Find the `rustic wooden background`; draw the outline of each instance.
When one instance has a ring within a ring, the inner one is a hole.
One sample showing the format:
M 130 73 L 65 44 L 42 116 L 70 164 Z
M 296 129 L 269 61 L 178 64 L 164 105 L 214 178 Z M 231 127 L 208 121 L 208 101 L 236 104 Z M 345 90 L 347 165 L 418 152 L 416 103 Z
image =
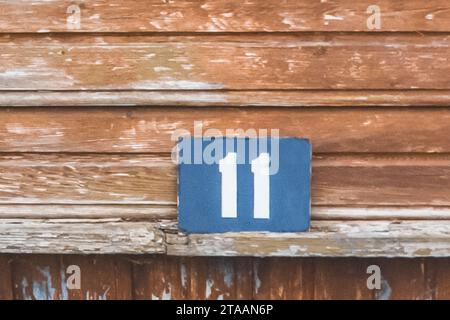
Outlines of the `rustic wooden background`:
M 198 257 L 186 258 L 162 256 L 87 255 L 1 255 L 0 260 L 0 298 L 5 299 L 199 299 L 450 299 L 450 260 L 439 258 L 414 259 L 322 258 L 298 258 Z M 379 265 L 382 271 L 383 282 L 380 290 L 368 290 L 366 284 L 367 277 L 366 270 L 370 264 Z M 67 265 L 78 264 L 81 269 L 81 290 L 69 290 L 65 284 Z
M 241 1 L 209 0 L 14 1 L 0 0 L 0 253 L 0 299 L 111 299 L 192 298 L 371 299 L 375 298 L 450 299 L 450 213 L 450 3 L 445 0 L 340 0 Z M 176 169 L 170 160 L 171 134 L 177 129 L 192 129 L 194 120 L 203 120 L 206 128 L 281 128 L 281 135 L 308 137 L 313 143 L 312 230 L 307 235 L 260 236 L 185 236 L 176 230 Z M 381 291 L 369 291 L 366 286 L 366 267 L 372 264 L 380 265 L 384 281 Z M 65 285 L 65 266 L 72 264 L 81 265 L 82 289 L 69 291 Z M 367 7 L 375 4 L 381 8 L 381 29 L 369 31 Z M 199 257 L 207 255 L 236 255 L 241 257 Z M 257 256 L 316 256 L 314 257 L 248 257 Z

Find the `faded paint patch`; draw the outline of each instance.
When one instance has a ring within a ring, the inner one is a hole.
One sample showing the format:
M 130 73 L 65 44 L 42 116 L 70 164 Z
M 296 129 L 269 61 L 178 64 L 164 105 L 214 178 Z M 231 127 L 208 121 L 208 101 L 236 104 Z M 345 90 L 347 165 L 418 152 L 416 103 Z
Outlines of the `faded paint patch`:
M 206 282 L 205 295 L 206 299 L 209 299 L 212 293 L 212 290 L 214 285 L 214 281 L 211 279 L 207 279 Z
M 180 272 L 181 284 L 183 288 L 186 288 L 187 286 L 187 269 L 185 264 L 183 262 L 180 267 Z
M 50 267 L 46 267 L 40 268 L 38 266 L 37 270 L 41 273 L 44 278 L 43 280 L 39 281 L 33 281 L 32 286 L 33 298 L 37 300 L 54 300 L 55 298 L 56 289 L 54 288 L 53 287 L 52 283 L 52 279 L 50 271 Z
M 259 277 L 258 271 L 259 267 L 259 262 L 255 262 L 253 268 L 253 273 L 255 293 L 258 294 L 262 284 L 261 280 Z
M 379 300 L 389 300 L 392 294 L 392 290 L 387 280 L 383 278 L 381 280 L 381 288 L 380 290 L 376 292 L 376 299 Z

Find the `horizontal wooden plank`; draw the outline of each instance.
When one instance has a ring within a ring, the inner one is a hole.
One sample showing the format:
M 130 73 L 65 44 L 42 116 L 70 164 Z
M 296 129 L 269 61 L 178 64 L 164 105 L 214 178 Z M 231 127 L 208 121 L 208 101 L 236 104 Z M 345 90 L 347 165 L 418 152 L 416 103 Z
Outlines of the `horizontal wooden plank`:
M 408 154 L 398 155 L 371 155 L 316 156 L 313 160 L 312 191 L 312 198 L 317 205 L 384 205 L 390 206 L 401 205 L 427 206 L 450 205 L 450 200 L 448 190 L 450 186 L 450 157 L 446 155 L 412 155 Z
M 165 253 L 164 234 L 158 228 L 156 223 L 144 222 L 129 222 L 118 219 L 52 219 L 48 220 L 28 219 L 0 219 L 0 253 L 37 253 L 54 254 L 69 253 L 98 254 L 133 253 Z
M 266 108 L 262 109 L 246 108 L 233 109 L 165 108 L 58 108 L 17 108 L 0 110 L 0 152 L 40 152 L 151 153 L 170 153 L 175 145 L 175 132 L 181 133 L 178 129 L 200 134 L 211 128 L 220 130 L 223 135 L 227 134 L 227 129 L 233 130 L 264 129 L 280 129 L 279 136 L 288 136 L 310 138 L 315 153 L 352 152 L 360 153 L 365 152 L 425 152 L 429 153 L 450 152 L 450 109 L 444 108 L 385 109 L 381 108 L 343 108 L 339 109 L 327 108 L 304 109 L 300 108 Z M 193 130 L 195 121 L 199 121 L 196 126 L 197 132 Z
M 175 203 L 176 195 L 176 174 L 175 165 L 171 162 L 170 157 L 163 157 L 148 155 L 119 155 L 115 154 L 103 155 L 65 155 L 57 154 L 49 155 L 37 154 L 0 155 L 0 203 L 87 204 L 119 204 L 123 203 L 132 204 L 162 205 Z
M 421 257 L 429 256 L 438 257 L 450 257 L 450 222 L 427 220 L 429 221 L 347 221 L 315 221 L 312 226 L 310 232 L 300 233 L 236 233 L 214 234 L 194 234 L 186 236 L 181 235 L 177 237 L 184 238 L 185 243 L 168 244 L 167 251 L 168 255 L 243 256 L 287 256 L 310 257 L 326 256 L 333 257 Z
M 118 219 L 1 219 L 0 228 L 0 253 L 34 253 L 67 254 L 71 253 L 126 254 L 165 253 L 169 255 L 186 256 L 293 256 L 314 257 L 323 256 L 338 257 L 450 257 L 450 221 L 421 221 L 313 221 L 311 231 L 302 233 L 268 233 L 264 232 L 252 233 L 195 234 L 187 235 L 176 232 L 175 222 L 167 222 L 167 228 L 158 223 L 144 222 L 129 222 Z
M 243 90 L 278 89 L 450 89 L 450 80 L 447 76 L 450 71 L 450 66 L 447 62 L 450 51 L 448 35 L 431 35 L 424 37 L 419 34 L 393 34 L 336 34 L 328 35 L 306 34 L 251 35 L 187 36 L 118 36 L 52 35 L 48 36 L 4 35 L 0 37 L 0 90 L 200 90 L 223 89 Z
M 177 193 L 177 179 L 176 166 L 167 154 L 157 155 L 131 154 L 2 154 L 0 158 L 0 217 L 7 217 L 119 217 L 153 219 L 164 217 L 173 218 L 176 213 Z M 445 154 L 402 154 L 385 155 L 367 154 L 337 155 L 333 154 L 323 155 L 313 156 L 312 193 L 312 205 L 317 206 L 327 206 L 324 210 L 318 208 L 319 216 L 333 217 L 333 216 L 378 218 L 392 215 L 397 217 L 450 217 L 449 212 L 444 208 L 433 210 L 433 206 L 450 206 L 450 156 Z M 380 211 L 359 209 L 366 206 L 419 206 L 425 208 L 414 209 L 398 212 L 392 208 L 387 208 Z M 360 207 L 352 209 L 351 214 L 344 206 Z M 329 207 L 338 207 L 330 211 Z
M 291 0 L 281 2 L 276 0 L 233 3 L 223 0 L 189 1 L 128 0 L 100 1 L 87 0 L 74 7 L 78 3 L 60 0 L 35 2 L 31 0 L 13 1 L 0 1 L 0 32 L 166 32 L 208 32 L 311 31 L 368 31 L 367 21 L 371 14 L 367 12 L 369 6 L 377 4 L 381 11 L 381 31 L 450 31 L 449 3 L 444 0 L 434 0 L 422 1 L 418 0 L 400 1 L 379 0 L 375 2 L 367 0 L 360 1 L 342 0 L 329 1 Z
M 6 91 L 0 92 L 0 106 L 11 107 L 16 107 L 64 106 L 68 107 L 79 106 L 163 106 L 170 107 L 174 106 L 191 107 L 264 107 L 268 106 L 289 107 L 307 107 L 324 106 L 328 107 L 343 106 L 427 106 L 433 107 L 450 105 L 450 91 L 446 90 L 327 90 L 305 90 L 293 91 L 287 90 L 225 91 L 221 90 L 187 91 L 182 90 L 160 91 L 134 90 L 130 91 Z

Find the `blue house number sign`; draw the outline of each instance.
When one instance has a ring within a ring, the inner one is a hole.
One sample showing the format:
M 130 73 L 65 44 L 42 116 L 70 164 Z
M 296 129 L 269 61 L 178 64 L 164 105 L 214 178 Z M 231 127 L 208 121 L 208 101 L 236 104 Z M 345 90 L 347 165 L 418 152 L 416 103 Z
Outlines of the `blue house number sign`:
M 178 144 L 178 192 L 179 228 L 188 233 L 204 233 L 240 231 L 298 232 L 308 230 L 310 217 L 311 146 L 308 140 L 296 138 L 224 138 L 220 137 L 208 138 L 183 137 Z

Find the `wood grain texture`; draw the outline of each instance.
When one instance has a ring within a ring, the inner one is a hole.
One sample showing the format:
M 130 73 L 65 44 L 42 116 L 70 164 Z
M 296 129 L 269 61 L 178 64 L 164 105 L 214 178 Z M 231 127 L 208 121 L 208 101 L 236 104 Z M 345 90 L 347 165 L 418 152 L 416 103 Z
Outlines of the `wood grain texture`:
M 383 300 L 428 300 L 434 298 L 432 296 L 434 289 L 428 285 L 431 283 L 428 281 L 429 277 L 424 259 L 394 259 L 380 259 L 372 262 L 380 267 L 382 277 L 381 290 L 377 290 L 375 293 L 375 298 Z
M 314 281 L 309 280 L 314 286 L 314 300 L 368 300 L 373 299 L 373 292 L 367 288 L 367 277 L 369 276 L 366 272 L 368 264 L 368 259 L 327 259 L 322 258 L 318 259 L 314 259 Z
M 133 256 L 131 259 L 132 264 L 133 284 L 133 294 L 135 299 L 142 300 L 177 300 L 190 298 L 190 284 L 191 280 L 190 273 L 190 266 L 191 268 L 190 258 L 181 258 L 165 256 Z
M 172 299 L 239 299 L 237 298 L 247 299 L 251 298 L 253 285 L 252 278 L 252 267 L 251 259 L 245 258 L 236 258 L 230 259 L 226 258 L 184 257 L 183 258 L 166 256 L 155 256 L 151 257 L 133 257 L 133 269 L 135 297 L 139 299 L 165 300 Z
M 213 128 L 227 134 L 226 128 L 232 130 L 231 135 L 237 135 L 236 129 L 250 130 L 268 129 L 267 134 L 272 129 L 280 129 L 279 136 L 288 136 L 309 138 L 316 153 L 350 152 L 354 153 L 375 152 L 390 152 L 394 153 L 413 152 L 438 153 L 450 152 L 450 108 L 429 109 L 425 108 L 399 109 L 371 108 L 356 109 L 350 108 L 341 109 L 325 108 L 313 109 L 291 108 L 282 110 L 275 108 L 254 109 L 250 108 L 230 109 L 164 108 L 15 108 L 0 110 L 0 152 L 83 152 L 106 153 L 171 153 L 178 134 L 194 133 L 194 121 L 203 121 L 196 126 L 198 132 L 210 135 L 206 130 Z
M 6 203 L 0 205 L 0 218 L 13 218 L 62 219 L 66 218 L 89 219 L 116 218 L 153 221 L 160 219 L 177 219 L 177 210 L 176 205 L 126 204 L 100 204 L 96 203 L 84 204 L 40 204 L 36 203 L 28 204 Z M 411 215 L 419 219 L 424 213 L 426 217 L 444 218 L 449 214 L 445 209 L 439 210 L 430 209 L 427 211 L 422 211 L 422 215 L 417 209 L 416 212 L 412 211 Z M 402 216 L 409 216 L 409 210 Z M 385 210 L 384 215 L 388 214 L 389 210 Z M 334 215 L 331 212 L 327 215 Z M 378 213 L 377 216 L 383 215 Z
M 222 257 L 209 258 L 205 257 L 195 257 L 190 260 L 190 279 L 191 283 L 190 292 L 190 297 L 196 299 L 221 300 L 227 300 L 231 299 L 235 300 L 244 297 L 252 297 L 254 282 L 252 264 L 253 259 L 243 258 L 237 258 L 229 259 Z
M 8 203 L 85 204 L 118 204 L 123 203 L 130 204 L 134 203 L 152 205 L 156 204 L 163 205 L 167 203 L 174 204 L 176 200 L 176 169 L 169 156 L 165 157 L 146 155 L 103 155 L 99 154 L 91 155 L 73 155 L 55 154 L 49 155 L 20 154 L 0 156 L 0 203 Z M 149 213 L 148 218 L 154 214 L 158 215 L 158 210 L 150 207 L 143 209 L 142 214 Z M 91 208 L 96 212 L 96 208 Z
M 161 253 L 178 256 L 206 256 L 309 257 L 449 257 L 450 224 L 446 221 L 313 221 L 310 232 L 300 233 L 245 233 L 199 234 L 184 235 L 171 232 L 168 228 L 154 223 L 95 220 L 54 220 L 43 221 L 28 219 L 3 219 L 0 228 L 0 253 L 77 253 L 128 254 Z M 190 290 L 198 291 L 199 284 L 191 284 Z M 237 296 L 240 289 L 233 287 L 233 296 Z M 233 272 L 233 279 L 240 278 Z M 145 292 L 137 294 L 145 297 Z
M 19 300 L 65 300 L 69 297 L 66 285 L 63 279 L 65 275 L 61 273 L 61 256 L 39 255 L 14 255 L 12 266 L 13 273 L 12 280 L 14 291 L 14 299 Z
M 136 154 L 2 154 L 0 158 L 0 218 L 17 217 L 79 218 L 112 217 L 151 219 L 176 217 L 177 182 L 176 166 L 167 154 L 152 155 Z M 313 218 L 374 218 L 378 219 L 413 218 L 449 219 L 450 194 L 446 191 L 450 186 L 450 157 L 446 154 L 392 154 L 388 155 L 366 154 L 320 154 L 313 157 L 312 192 Z M 381 208 L 364 208 L 368 206 L 376 206 Z M 419 186 L 422 192 L 415 192 Z M 397 209 L 393 206 L 405 206 Z
M 129 299 L 130 279 L 133 278 L 134 298 L 147 299 L 164 297 L 168 299 L 196 299 L 201 291 L 203 298 L 207 287 L 205 278 L 217 279 L 211 287 L 211 298 L 217 298 L 221 296 L 213 292 L 229 292 L 234 298 L 235 290 L 227 287 L 227 282 L 218 280 L 223 276 L 222 270 L 215 273 L 215 268 L 224 269 L 228 266 L 233 266 L 232 273 L 245 273 L 245 281 L 241 283 L 237 280 L 241 288 L 245 282 L 245 288 L 236 296 L 245 299 L 373 299 L 448 299 L 448 258 L 400 259 L 318 258 L 314 259 L 296 258 L 238 258 L 234 257 L 220 258 L 147 256 L 101 255 L 9 255 L 1 254 L 0 260 L 8 261 L 12 271 L 11 277 L 6 279 L 14 290 L 14 299 L 88 299 L 98 298 L 115 299 Z M 79 265 L 82 273 L 82 283 L 81 290 L 69 290 L 64 284 L 66 275 L 62 273 L 69 264 Z M 382 275 L 382 289 L 369 291 L 366 286 L 367 276 L 367 266 L 376 264 L 380 266 Z M 190 291 L 191 283 L 198 287 L 198 291 Z M 160 295 L 165 289 L 166 295 Z M 185 266 L 185 271 L 180 267 Z
M 253 261 L 253 299 L 260 299 L 285 300 L 287 299 L 294 300 L 308 300 L 313 299 L 314 293 L 315 274 L 314 263 L 313 259 L 271 258 L 255 258 Z
M 0 90 L 197 90 L 226 89 L 240 90 L 285 89 L 450 89 L 448 57 L 450 53 L 448 34 L 424 36 L 417 34 L 404 34 L 392 35 L 380 34 L 366 35 L 357 33 L 348 35 L 337 34 L 323 35 L 310 34 L 248 35 L 227 35 L 190 37 L 186 36 L 78 36 L 52 35 L 48 36 L 6 35 L 0 37 Z
M 4 255 L 0 255 L 0 300 L 12 300 L 14 296 L 13 291 L 12 273 L 11 264 L 12 260 L 12 256 L 3 254 Z
M 192 234 L 184 237 L 186 243 L 168 244 L 167 251 L 168 255 L 241 256 L 281 256 L 318 257 L 322 256 L 335 257 L 426 257 L 430 256 L 443 257 L 449 256 L 450 224 L 446 222 L 430 220 L 426 221 L 313 221 L 310 232 L 300 233 L 285 233 L 281 234 L 269 233 L 237 233 L 215 234 Z
M 165 253 L 164 236 L 154 223 L 136 222 L 128 222 L 117 219 L 84 219 L 80 220 L 69 219 L 36 220 L 30 219 L 2 219 L 0 225 L 0 253 L 51 253 L 55 254 L 62 253 L 77 253 L 90 254 L 101 253 L 105 254 L 122 253 Z
M 428 294 L 432 299 L 441 300 L 450 300 L 450 259 L 442 259 L 434 258 L 432 259 L 424 259 L 426 274 L 427 283 L 427 287 L 430 288 Z
M 25 94 L 21 91 L 5 91 L 0 94 L 0 106 L 9 107 L 32 107 L 63 106 L 67 107 L 82 106 L 158 106 L 172 107 L 174 106 L 205 107 L 309 107 L 324 106 L 329 107 L 354 106 L 358 107 L 367 106 L 382 107 L 393 106 L 423 106 L 432 107 L 449 105 L 450 91 L 446 90 L 319 90 L 257 90 L 253 91 L 209 90 L 190 90 L 153 91 L 140 90 L 118 91 L 29 91 Z
M 128 0 L 102 1 L 84 1 L 79 4 L 80 12 L 80 26 L 71 23 L 70 16 L 74 14 L 68 7 L 76 2 L 62 0 L 49 2 L 19 1 L 0 1 L 0 32 L 184 32 L 262 32 L 275 31 L 279 32 L 294 31 L 368 31 L 366 19 L 370 16 L 366 9 L 374 3 L 368 0 L 361 1 L 341 0 L 330 1 L 292 0 L 280 2 L 274 0 L 264 1 L 236 3 L 223 0 L 187 1 Z M 381 31 L 450 31 L 450 23 L 449 4 L 444 0 L 418 1 L 399 1 L 379 0 L 375 3 L 381 8 L 382 20 Z
M 67 294 L 66 298 L 69 300 L 129 300 L 133 298 L 132 283 L 132 268 L 131 264 L 124 256 L 104 255 L 66 255 L 61 257 L 61 269 L 62 283 L 65 284 L 68 278 L 67 267 L 73 265 L 80 267 L 81 280 L 80 289 L 67 289 Z

